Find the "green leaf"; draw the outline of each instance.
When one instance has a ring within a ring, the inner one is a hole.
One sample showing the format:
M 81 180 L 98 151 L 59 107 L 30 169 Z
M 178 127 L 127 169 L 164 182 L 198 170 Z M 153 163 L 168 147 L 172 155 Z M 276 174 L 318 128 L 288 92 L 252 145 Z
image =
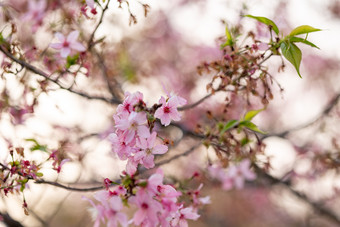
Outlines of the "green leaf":
M 294 36 L 302 34 L 310 33 L 312 32 L 321 31 L 321 29 L 319 29 L 312 27 L 308 25 L 302 25 L 300 26 L 299 26 L 292 30 L 290 34 L 288 35 L 293 36 Z
M 271 27 L 273 30 L 277 35 L 279 34 L 279 30 L 276 24 L 271 20 L 265 17 L 261 17 L 250 15 L 245 15 L 245 17 L 247 17 L 255 19 L 260 22 L 265 24 L 269 26 L 271 26 Z
M 243 119 L 243 120 L 247 121 L 251 121 L 256 115 L 264 110 L 264 107 L 263 109 L 255 110 L 251 110 L 246 113 Z
M 282 42 L 280 47 L 283 55 L 289 62 L 291 62 L 297 71 L 297 72 L 301 79 L 302 78 L 300 73 L 299 70 L 300 65 L 302 57 L 302 55 L 301 51 L 295 44 L 288 41 L 283 41 L 285 42 Z
M 43 173 L 39 172 L 37 172 L 36 175 L 38 177 L 42 177 L 43 175 Z
M 226 28 L 225 32 L 226 36 L 227 39 L 225 43 L 221 45 L 222 48 L 226 46 L 233 46 L 234 44 L 234 40 L 232 36 L 230 31 L 229 30 L 227 25 L 226 24 Z
M 79 54 L 77 54 L 73 56 L 67 56 L 66 63 L 66 67 L 67 69 L 71 67 L 72 65 L 76 64 L 79 57 Z
M 290 37 L 289 40 L 291 42 L 300 42 L 315 48 L 320 49 L 319 47 L 314 44 L 310 42 L 305 39 L 298 37 Z
M 47 145 L 43 145 L 39 144 L 36 140 L 32 138 L 27 138 L 29 139 L 25 139 L 25 141 L 33 142 L 35 144 L 29 149 L 32 151 L 39 150 L 44 152 L 48 152 L 47 149 Z
M 246 137 L 244 138 L 240 141 L 242 147 L 243 146 L 244 146 L 249 143 L 253 141 Z
M 243 127 L 242 126 L 247 128 L 253 131 L 258 132 L 262 134 L 266 134 L 266 132 L 261 131 L 255 124 L 249 121 L 243 121 L 239 123 L 239 126 Z
M 220 133 L 220 135 L 222 135 L 227 131 L 232 128 L 236 126 L 239 122 L 238 120 L 231 120 L 227 122 L 224 126 Z

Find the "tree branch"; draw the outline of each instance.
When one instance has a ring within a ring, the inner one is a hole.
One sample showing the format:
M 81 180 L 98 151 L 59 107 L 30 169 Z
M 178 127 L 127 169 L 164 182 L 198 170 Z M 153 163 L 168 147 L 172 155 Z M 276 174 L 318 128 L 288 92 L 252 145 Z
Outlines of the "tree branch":
M 48 181 L 42 180 L 44 179 L 40 179 L 38 180 L 37 180 L 33 183 L 40 184 L 46 184 L 61 188 L 71 191 L 86 192 L 92 191 L 96 191 L 100 190 L 105 189 L 104 185 L 100 186 L 85 188 L 77 188 L 64 185 L 57 182 Z
M 34 73 L 43 77 L 47 80 L 52 82 L 57 85 L 62 89 L 78 95 L 85 98 L 92 100 L 99 100 L 112 104 L 121 104 L 120 100 L 114 98 L 110 99 L 104 97 L 98 96 L 92 96 L 88 94 L 82 92 L 76 91 L 70 88 L 66 87 L 62 85 L 56 80 L 52 79 L 48 74 L 36 67 L 32 65 L 27 62 L 22 60 L 15 57 L 5 49 L 3 45 L 0 45 L 0 51 L 6 55 L 9 58 L 23 67 Z
M 289 134 L 295 131 L 297 131 L 303 129 L 312 125 L 323 118 L 323 117 L 328 115 L 330 112 L 336 105 L 339 102 L 340 98 L 340 92 L 339 94 L 335 96 L 332 100 L 321 113 L 319 113 L 317 117 L 310 121 L 306 123 L 290 129 L 284 131 L 280 133 L 270 134 L 265 135 L 261 138 L 264 139 L 268 137 L 274 137 L 274 136 L 283 138 L 287 136 Z
M 320 204 L 316 202 L 311 201 L 304 193 L 297 191 L 293 189 L 289 181 L 283 181 L 274 177 L 267 173 L 266 173 L 258 168 L 257 167 L 257 172 L 261 172 L 259 173 L 265 178 L 270 181 L 271 185 L 275 184 L 279 184 L 284 186 L 295 196 L 309 205 L 313 208 L 313 210 L 335 222 L 339 227 L 340 225 L 340 218 L 330 210 L 329 210 L 325 208 Z
M 207 99 L 213 95 L 211 93 L 203 97 L 197 101 L 191 104 L 185 105 L 181 107 L 178 108 L 178 111 L 182 111 L 193 108 L 199 105 Z

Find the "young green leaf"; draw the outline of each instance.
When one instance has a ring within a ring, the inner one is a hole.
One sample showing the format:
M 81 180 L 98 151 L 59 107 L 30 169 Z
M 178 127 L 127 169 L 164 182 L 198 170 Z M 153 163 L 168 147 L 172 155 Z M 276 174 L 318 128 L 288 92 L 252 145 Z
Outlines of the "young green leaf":
M 289 41 L 293 43 L 294 42 L 300 42 L 315 48 L 320 49 L 319 47 L 314 44 L 310 42 L 305 39 L 298 37 L 291 37 L 290 36 Z
M 220 135 L 222 135 L 227 131 L 232 128 L 236 126 L 239 122 L 238 120 L 231 120 L 227 122 L 224 126 L 220 133 Z
M 294 36 L 302 34 L 310 33 L 312 32 L 321 31 L 321 29 L 319 29 L 312 27 L 308 25 L 302 25 L 300 26 L 299 26 L 292 30 L 290 34 L 288 35 L 293 36 Z
M 251 121 L 256 115 L 264 110 L 265 109 L 261 109 L 257 110 L 251 110 L 246 113 L 243 119 L 243 120 L 247 121 Z
M 279 34 L 279 30 L 276 24 L 271 20 L 265 17 L 261 17 L 250 15 L 245 15 L 245 17 L 247 17 L 255 19 L 262 23 L 267 24 L 265 25 L 271 26 L 271 27 L 273 30 L 277 35 Z
M 39 144 L 36 140 L 32 138 L 27 138 L 29 139 L 24 139 L 27 141 L 32 142 L 35 144 L 29 149 L 32 151 L 34 151 L 39 150 L 44 152 L 48 152 L 47 147 L 47 145 L 43 145 Z
M 266 134 L 267 133 L 261 130 L 253 123 L 249 121 L 243 121 L 239 123 L 239 126 L 242 126 L 247 128 L 253 131 L 258 132 L 262 134 Z
M 226 28 L 225 32 L 226 36 L 227 39 L 225 43 L 221 45 L 222 48 L 226 46 L 233 46 L 234 44 L 234 40 L 232 36 L 230 31 L 229 30 L 227 25 L 226 24 Z
M 297 72 L 301 79 L 302 78 L 300 73 L 299 70 L 300 65 L 302 57 L 302 55 L 301 51 L 295 44 L 288 41 L 283 41 L 285 42 L 282 42 L 280 47 L 283 55 L 289 62 L 291 62 L 297 71 Z

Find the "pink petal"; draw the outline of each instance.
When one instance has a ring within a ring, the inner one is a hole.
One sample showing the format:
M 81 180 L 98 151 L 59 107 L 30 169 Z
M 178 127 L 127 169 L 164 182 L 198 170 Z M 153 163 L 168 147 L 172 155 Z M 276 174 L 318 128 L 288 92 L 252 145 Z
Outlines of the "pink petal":
M 57 49 L 61 49 L 63 47 L 62 43 L 53 43 L 49 45 L 51 48 Z
M 238 189 L 242 189 L 244 185 L 244 178 L 240 176 L 236 177 L 235 176 L 234 181 L 235 187 Z
M 171 119 L 175 121 L 177 121 L 181 120 L 181 117 L 177 110 L 177 109 L 174 110 L 169 113 Z
M 94 4 L 95 4 L 94 0 L 86 0 L 86 3 L 89 7 L 93 9 L 94 8 Z
M 73 42 L 72 44 L 71 42 L 71 48 L 78 51 L 82 52 L 86 50 L 86 49 L 81 43 L 77 42 Z
M 55 32 L 55 37 L 60 41 L 63 43 L 65 40 L 65 38 L 63 34 L 59 32 L 57 32 L 56 34 Z
M 149 144 L 148 148 L 152 148 L 154 144 L 156 139 L 157 133 L 154 131 L 147 140 L 148 142 L 148 146 Z
M 146 118 L 146 113 L 144 112 L 138 112 L 135 117 L 136 118 L 134 118 L 136 122 L 140 125 L 140 124 L 144 124 L 145 123 L 147 119 Z
M 154 116 L 155 118 L 162 119 L 162 118 L 164 114 L 164 109 L 161 107 L 157 109 Z
M 152 151 L 153 154 L 163 154 L 167 152 L 168 151 L 168 147 L 165 145 L 156 145 Z
M 126 214 L 125 214 L 121 212 L 120 212 L 116 214 L 116 216 L 122 227 L 124 227 L 128 226 L 128 222 Z
M 123 207 L 123 205 L 120 197 L 116 196 L 114 196 L 110 198 L 109 203 L 111 208 L 115 211 L 120 211 Z
M 60 56 L 63 58 L 65 58 L 71 53 L 71 49 L 69 48 L 62 48 L 60 52 Z
M 150 133 L 149 128 L 143 125 L 139 126 L 138 125 L 137 132 L 138 136 L 145 138 L 149 137 L 150 135 Z
M 146 168 L 150 169 L 148 168 L 153 168 L 155 166 L 154 161 L 154 156 L 152 155 L 147 155 L 143 160 L 143 164 Z
M 76 42 L 77 39 L 79 35 L 79 31 L 75 30 L 76 31 L 72 31 L 67 37 L 67 42 L 72 43 Z
M 147 215 L 147 214 L 146 210 L 140 209 L 135 213 L 135 214 L 133 218 L 135 224 L 138 226 L 143 222 Z
M 168 126 L 170 124 L 171 120 L 169 114 L 164 114 L 162 118 L 160 118 L 161 122 L 164 126 Z

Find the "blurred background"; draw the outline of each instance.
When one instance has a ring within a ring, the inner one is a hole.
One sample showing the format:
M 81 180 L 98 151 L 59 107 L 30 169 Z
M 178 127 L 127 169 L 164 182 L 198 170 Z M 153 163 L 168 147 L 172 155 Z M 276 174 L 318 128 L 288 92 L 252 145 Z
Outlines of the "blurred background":
M 338 193 L 340 188 L 338 169 L 340 163 L 339 118 L 340 110 L 337 101 L 340 91 L 339 63 L 340 1 L 334 0 L 267 1 L 263 0 L 185 0 L 163 1 L 152 0 L 143 2 L 151 6 L 147 18 L 137 1 L 130 1 L 131 10 L 137 17 L 138 24 L 129 25 L 129 14 L 126 9 L 119 9 L 113 0 L 96 35 L 97 39 L 106 37 L 99 50 L 105 54 L 103 61 L 107 66 L 110 78 L 102 79 L 99 65 L 92 63 L 88 76 L 77 76 L 75 83 L 80 90 L 96 95 L 108 96 L 108 91 L 103 89 L 108 81 L 118 81 L 122 91 L 143 91 L 147 104 L 151 105 L 169 90 L 181 95 L 191 104 L 207 94 L 206 85 L 212 80 L 210 75 L 198 76 L 197 65 L 221 58 L 219 38 L 224 35 L 226 22 L 229 26 L 242 25 L 242 30 L 259 32 L 257 22 L 239 15 L 246 14 L 268 17 L 273 20 L 284 34 L 288 34 L 295 27 L 306 24 L 323 30 L 309 35 L 308 39 L 317 45 L 320 49 L 300 45 L 303 55 L 300 69 L 303 79 L 299 78 L 292 66 L 287 62 L 284 72 L 277 73 L 282 59 L 274 57 L 267 62 L 269 70 L 283 89 L 274 84 L 272 89 L 274 96 L 267 109 L 255 118 L 256 125 L 268 133 L 264 139 L 266 146 L 264 156 L 269 157 L 271 162 L 270 174 L 280 179 L 290 179 L 290 184 L 272 183 L 257 181 L 247 184 L 243 190 L 223 191 L 218 183 L 206 180 L 201 195 L 211 195 L 211 204 L 201 211 L 201 218 L 189 226 L 340 226 L 338 222 L 313 207 L 315 205 L 328 210 L 340 220 Z M 45 179 L 84 188 L 102 184 L 104 178 L 117 179 L 126 166 L 111 151 L 111 145 L 105 138 L 113 129 L 113 118 L 115 107 L 99 100 L 88 100 L 67 91 L 50 87 L 49 92 L 40 94 L 33 113 L 23 115 L 18 118 L 12 113 L 2 113 L 0 123 L 1 145 L 0 160 L 8 160 L 7 139 L 15 145 L 29 149 L 31 145 L 25 139 L 38 137 L 41 144 L 48 144 L 48 148 L 62 150 L 70 162 L 65 163 L 59 175 L 51 169 L 51 162 L 46 162 L 43 171 Z M 25 193 L 30 215 L 26 216 L 22 209 L 22 197 L 15 195 L 0 198 L 0 211 L 5 212 L 25 226 L 93 226 L 88 210 L 91 204 L 81 196 L 91 197 L 93 192 L 73 192 L 51 186 L 31 183 Z M 206 166 L 207 149 L 201 146 L 188 157 L 182 157 L 162 167 L 170 178 L 187 178 Z M 220 112 L 224 97 L 217 93 L 195 109 L 183 112 L 183 122 L 189 129 L 202 122 L 207 110 Z M 33 41 L 39 50 L 45 50 L 54 38 L 50 29 L 39 29 L 36 34 L 41 41 L 25 36 L 27 24 L 18 25 L 19 40 L 29 46 Z M 5 75 L 0 88 L 10 87 L 8 97 L 20 106 L 24 89 L 17 78 Z M 193 138 L 184 138 L 179 130 L 172 129 L 170 133 L 172 140 L 182 142 L 169 152 L 169 157 L 186 150 L 197 143 Z M 85 37 L 90 34 L 99 18 L 94 18 L 80 27 Z M 236 118 L 245 113 L 244 104 L 236 102 L 234 112 L 228 113 Z M 33 160 L 46 160 L 49 156 L 40 152 L 30 152 L 25 156 Z M 44 18 L 45 27 L 50 26 L 56 15 Z M 302 194 L 292 193 L 290 187 Z

